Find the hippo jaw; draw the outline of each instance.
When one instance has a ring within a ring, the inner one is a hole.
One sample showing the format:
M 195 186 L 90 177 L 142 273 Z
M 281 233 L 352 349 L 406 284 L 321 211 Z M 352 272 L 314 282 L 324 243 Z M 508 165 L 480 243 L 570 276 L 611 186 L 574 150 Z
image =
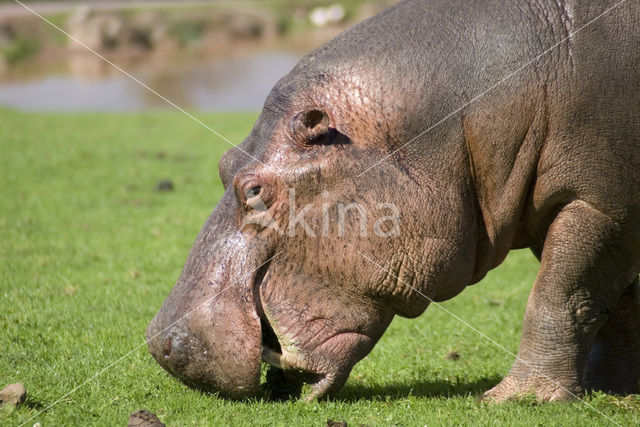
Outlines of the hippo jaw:
M 311 390 L 304 398 L 309 401 L 332 395 L 344 385 L 356 360 L 343 365 L 333 363 L 330 359 L 314 354 L 309 355 L 299 351 L 293 346 L 293 350 L 283 350 L 279 352 L 263 344 L 262 351 L 262 361 L 275 368 L 294 374 L 294 382 L 297 375 L 297 381 L 304 381 L 310 385 Z M 331 337 L 325 342 L 325 346 L 336 346 L 372 348 L 375 343 L 371 338 L 361 333 L 345 331 Z M 351 341 L 348 345 L 344 343 Z
M 294 350 L 281 352 L 263 344 L 262 351 L 262 361 L 273 367 L 294 375 L 298 377 L 298 381 L 303 381 L 309 384 L 311 388 L 311 392 L 305 396 L 305 400 L 312 400 L 332 394 L 343 386 L 347 379 L 351 370 L 352 366 L 338 366 L 334 365 L 325 359 L 319 358 L 322 363 L 318 363 L 318 357 L 310 357 L 300 352 Z M 344 332 L 345 336 L 350 332 Z M 353 334 L 358 336 L 361 334 L 355 333 Z
M 273 307 L 273 295 L 267 292 L 267 279 L 270 284 L 269 264 L 280 254 L 276 254 L 254 269 L 252 277 L 241 283 L 227 283 L 204 295 L 197 291 L 208 280 L 207 287 L 211 287 L 216 279 L 190 276 L 184 272 L 168 299 L 147 328 L 148 347 L 155 360 L 166 370 L 187 385 L 208 392 L 216 392 L 225 397 L 235 399 L 259 396 L 263 389 L 276 389 L 271 383 L 260 384 L 262 362 L 284 372 L 288 381 L 294 385 L 309 384 L 311 391 L 305 398 L 310 400 L 333 394 L 344 385 L 354 364 L 366 355 L 373 347 L 381 334 L 373 338 L 360 326 L 338 329 L 322 315 L 314 315 L 314 323 L 319 324 L 321 332 L 316 340 L 308 340 L 304 330 L 293 331 L 298 337 L 290 334 L 291 328 L 282 326 L 308 321 L 300 318 L 286 319 L 281 318 L 281 306 Z M 393 315 L 384 321 L 383 331 Z M 230 264 L 219 264 L 224 271 Z M 194 271 L 191 266 L 184 271 Z M 191 265 L 191 257 L 186 266 Z
M 354 365 L 368 354 L 381 336 L 393 317 L 393 311 L 368 298 L 359 298 L 354 293 L 342 294 L 333 292 L 334 287 L 308 274 L 289 274 L 287 255 L 283 254 L 278 260 L 273 262 L 262 278 L 255 283 L 254 295 L 261 323 L 262 339 L 262 361 L 284 372 L 287 379 L 294 384 L 305 382 L 310 386 L 310 391 L 305 397 L 306 401 L 335 394 L 345 383 Z M 310 296 L 312 303 L 303 302 Z
M 335 394 L 345 383 L 354 364 L 366 355 L 373 347 L 377 339 L 372 339 L 363 333 L 350 331 L 342 331 L 330 336 L 312 351 L 306 351 L 294 341 L 276 335 L 268 321 L 262 320 L 261 324 L 263 333 L 262 348 L 262 361 L 274 368 L 284 371 L 288 382 L 295 384 L 307 383 L 310 387 L 310 391 L 304 398 L 308 401 Z M 351 357 L 346 360 L 342 360 L 330 351 L 332 349 L 342 351 L 349 349 L 361 349 L 357 358 Z M 266 388 L 273 389 L 273 385 L 267 382 Z

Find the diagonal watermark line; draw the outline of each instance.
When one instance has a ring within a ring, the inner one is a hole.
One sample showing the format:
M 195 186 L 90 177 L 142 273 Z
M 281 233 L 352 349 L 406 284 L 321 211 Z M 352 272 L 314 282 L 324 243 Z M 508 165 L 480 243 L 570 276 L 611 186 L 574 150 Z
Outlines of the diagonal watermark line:
M 53 407 L 72 394 L 84 386 L 92 381 L 139 349 L 155 338 L 205 305 L 213 301 L 224 292 L 233 286 L 233 284 L 231 284 L 222 289 L 222 290 L 210 298 L 207 299 L 203 302 L 154 335 L 147 339 L 142 343 L 138 345 L 115 361 L 110 364 L 99 371 L 46 407 L 36 414 L 19 425 L 19 427 L 23 426 L 27 423 Z M 248 280 L 253 274 L 255 272 L 281 254 L 282 250 L 268 259 L 249 273 L 242 281 Z
M 591 409 L 616 425 L 620 426 L 620 424 L 608 416 L 580 397 L 575 394 L 547 375 L 532 366 L 502 345 L 494 340 L 478 329 L 470 324 L 460 317 L 426 295 L 422 292 L 400 278 L 392 272 L 382 266 L 374 260 L 358 251 L 357 252 L 358 254 L 382 270 L 389 274 L 411 289 L 442 310 L 493 344 L 501 350 L 512 356 L 516 359 L 561 388 L 575 398 L 579 400 Z
M 425 130 L 420 133 L 404 144 L 379 160 L 359 174 L 357 177 L 361 176 L 378 165 L 391 157 L 395 154 L 444 122 L 484 96 L 491 91 L 535 62 L 542 57 L 546 55 L 561 44 L 568 40 L 576 34 L 592 24 L 603 16 L 628 0 L 622 0 L 610 7 L 594 18 L 574 31 L 568 33 L 570 34 L 558 42 L 509 74 L 461 106 L 445 116 L 437 122 Z
M 155 90 L 137 78 L 90 47 L 58 26 L 57 25 L 22 2 L 18 0 L 13 1 L 18 4 L 50 25 L 92 53 L 141 86 L 160 98 L 167 103 L 212 133 L 239 150 L 254 160 L 262 164 L 264 163 L 247 152 L 217 131 L 212 128 L 178 105 Z

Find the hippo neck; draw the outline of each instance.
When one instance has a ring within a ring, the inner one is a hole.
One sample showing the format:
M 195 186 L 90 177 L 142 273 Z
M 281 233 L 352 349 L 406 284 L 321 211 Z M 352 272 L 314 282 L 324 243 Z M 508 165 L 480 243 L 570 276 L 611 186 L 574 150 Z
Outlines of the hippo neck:
M 548 120 L 544 100 L 546 96 L 544 89 L 537 92 L 533 91 L 526 97 L 503 98 L 504 102 L 500 104 L 495 100 L 487 100 L 486 104 L 492 104 L 492 108 L 484 108 L 480 105 L 465 111 L 462 118 L 464 137 L 468 154 L 478 213 L 478 242 L 473 283 L 479 281 L 488 271 L 501 263 L 510 250 L 530 246 L 535 243 L 525 230 L 523 218 L 527 205 L 531 203 L 539 157 L 546 138 Z

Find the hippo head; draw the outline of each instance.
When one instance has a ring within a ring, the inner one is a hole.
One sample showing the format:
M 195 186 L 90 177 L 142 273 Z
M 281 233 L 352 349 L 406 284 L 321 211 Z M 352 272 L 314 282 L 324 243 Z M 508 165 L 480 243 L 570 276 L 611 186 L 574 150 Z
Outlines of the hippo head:
M 412 121 L 399 105 L 398 95 L 384 90 L 382 79 L 358 80 L 371 69 L 314 69 L 312 54 L 274 87 L 249 137 L 222 157 L 218 168 L 226 191 L 198 236 L 178 282 L 147 330 L 149 349 L 159 364 L 186 384 L 232 398 L 255 396 L 261 389 L 261 362 L 266 362 L 286 372 L 288 378 L 302 378 L 311 385 L 310 399 L 334 393 L 344 384 L 354 364 L 369 353 L 395 315 L 414 317 L 423 312 L 430 300 L 440 301 L 458 293 L 473 276 L 476 232 L 474 206 L 470 203 L 468 175 L 460 172 L 468 162 L 459 133 L 445 126 L 436 134 L 451 147 L 445 152 L 420 142 L 420 150 L 402 150 L 370 169 L 425 124 Z

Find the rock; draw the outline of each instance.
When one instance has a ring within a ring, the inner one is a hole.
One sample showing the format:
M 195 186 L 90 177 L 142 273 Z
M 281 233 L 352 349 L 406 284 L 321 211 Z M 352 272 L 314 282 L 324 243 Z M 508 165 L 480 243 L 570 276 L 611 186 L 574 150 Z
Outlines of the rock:
M 161 15 L 156 11 L 143 11 L 134 15 L 128 23 L 128 43 L 133 46 L 145 50 L 150 50 L 169 42 L 169 29 L 167 24 Z
M 174 187 L 173 183 L 169 180 L 162 180 L 157 183 L 156 187 L 156 191 L 163 192 L 174 191 Z
M 139 410 L 132 413 L 129 418 L 128 423 L 128 427 L 165 427 L 165 424 L 160 421 L 156 415 L 151 412 L 147 410 Z
M 112 49 L 122 42 L 125 28 L 124 21 L 122 17 L 115 13 L 97 12 L 93 11 L 89 6 L 84 5 L 78 8 L 77 11 L 68 18 L 66 25 L 67 32 L 73 37 L 81 41 L 85 46 L 79 44 L 74 42 L 69 42 L 69 48 L 75 51 L 84 51 L 86 46 L 94 50 L 99 50 Z
M 7 404 L 15 406 L 24 402 L 26 397 L 26 390 L 24 386 L 20 383 L 15 383 L 7 386 L 0 391 L 0 402 L 3 404 Z

